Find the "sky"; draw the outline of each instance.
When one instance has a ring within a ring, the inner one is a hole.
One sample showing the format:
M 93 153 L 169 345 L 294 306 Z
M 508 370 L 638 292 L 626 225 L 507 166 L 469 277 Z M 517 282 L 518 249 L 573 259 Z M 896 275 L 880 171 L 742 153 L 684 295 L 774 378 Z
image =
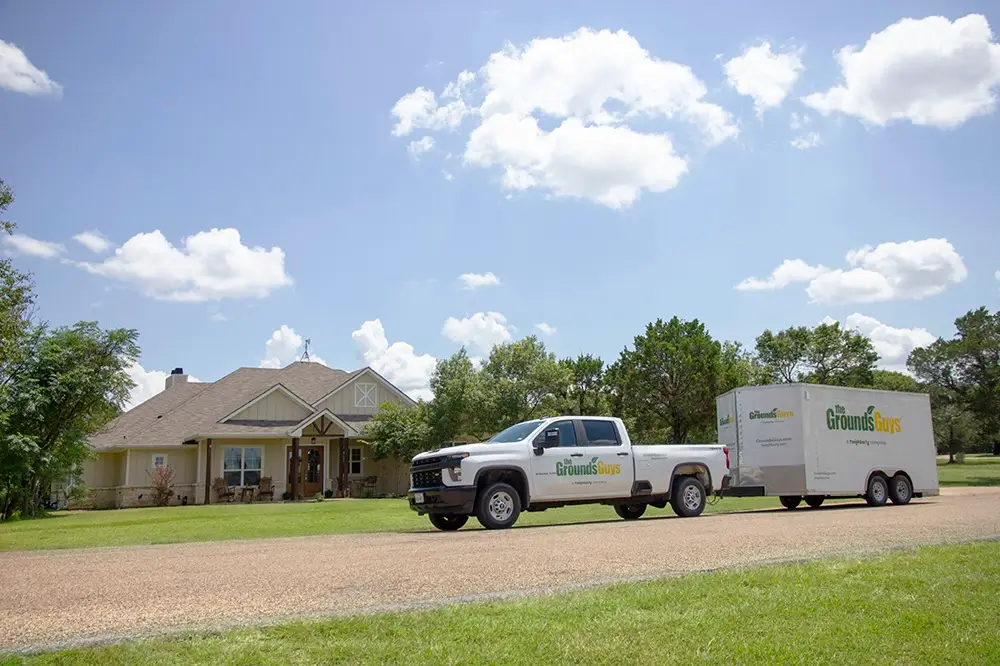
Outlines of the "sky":
M 412 396 L 426 397 L 435 361 L 466 346 L 472 356 L 484 358 L 494 344 L 535 334 L 560 357 L 592 352 L 611 362 L 656 318 L 700 319 L 716 338 L 752 343 L 763 330 L 836 321 L 871 337 L 885 367 L 903 370 L 909 350 L 954 334 L 954 319 L 972 308 L 1000 306 L 1000 113 L 1000 10 L 989 2 L 626 2 L 275 3 L 262 0 L 150 3 L 109 0 L 99 3 L 0 3 L 0 175 L 17 197 L 5 216 L 19 226 L 0 248 L 35 279 L 40 318 L 55 326 L 87 320 L 139 330 L 141 350 L 132 405 L 162 389 L 165 373 L 178 366 L 198 381 L 212 381 L 241 366 L 280 367 L 300 358 L 308 338 L 312 360 L 348 370 L 370 365 Z

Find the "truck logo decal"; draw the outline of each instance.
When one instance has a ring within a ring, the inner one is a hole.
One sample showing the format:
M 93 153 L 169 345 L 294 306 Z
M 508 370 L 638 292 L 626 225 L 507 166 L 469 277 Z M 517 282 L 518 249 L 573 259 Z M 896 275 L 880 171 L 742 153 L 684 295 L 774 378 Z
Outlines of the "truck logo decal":
M 728 425 L 733 423 L 734 419 L 732 415 L 728 415 L 719 419 L 719 425 L 722 426 Z
M 589 463 L 579 463 L 575 464 L 569 459 L 556 462 L 556 476 L 568 476 L 616 475 L 621 473 L 621 465 L 605 463 L 595 456 Z
M 846 408 L 840 404 L 826 410 L 826 416 L 828 430 L 867 431 L 893 434 L 901 432 L 901 419 L 897 417 L 886 416 L 875 410 L 875 406 L 869 406 L 864 414 L 858 415 L 848 414 Z
M 791 418 L 795 415 L 793 411 L 785 411 L 775 408 L 768 412 L 763 412 L 756 410 L 750 412 L 749 417 L 751 420 L 780 419 Z

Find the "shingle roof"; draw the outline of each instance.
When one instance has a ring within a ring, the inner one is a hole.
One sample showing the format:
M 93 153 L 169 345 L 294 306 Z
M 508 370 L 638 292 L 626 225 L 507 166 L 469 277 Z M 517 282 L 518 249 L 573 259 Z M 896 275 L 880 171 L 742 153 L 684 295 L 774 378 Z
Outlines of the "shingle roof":
M 288 425 L 269 423 L 250 425 L 243 423 L 217 423 L 222 419 L 279 383 L 310 404 L 351 379 L 359 371 L 347 372 L 308 362 L 295 362 L 281 369 L 240 368 L 215 382 L 177 384 L 163 391 L 118 417 L 101 433 L 90 439 L 91 447 L 99 450 L 115 448 L 150 447 L 181 444 L 186 437 L 209 432 L 214 436 L 229 435 L 286 436 L 289 430 Z

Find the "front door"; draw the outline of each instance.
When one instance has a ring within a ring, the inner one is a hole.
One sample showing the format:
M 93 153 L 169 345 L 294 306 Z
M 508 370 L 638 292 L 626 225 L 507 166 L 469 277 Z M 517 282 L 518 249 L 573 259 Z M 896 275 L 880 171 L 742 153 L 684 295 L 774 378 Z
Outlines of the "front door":
M 299 466 L 298 470 L 300 491 L 303 498 L 313 497 L 317 493 L 323 493 L 323 446 L 302 446 L 300 450 Z M 287 481 L 289 491 L 291 488 L 293 473 L 291 462 L 292 452 L 289 446 L 288 451 L 288 461 L 286 467 L 288 471 Z

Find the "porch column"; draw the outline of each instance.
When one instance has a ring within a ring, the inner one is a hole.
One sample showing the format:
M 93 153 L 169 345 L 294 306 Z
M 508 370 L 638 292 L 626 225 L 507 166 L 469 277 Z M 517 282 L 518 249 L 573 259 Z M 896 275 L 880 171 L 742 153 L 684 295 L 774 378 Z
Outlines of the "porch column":
M 211 504 L 211 487 L 212 477 L 211 470 L 212 448 L 212 439 L 208 438 L 206 442 L 205 482 L 205 497 L 204 504 Z
M 347 437 L 339 437 L 338 465 L 338 484 L 339 488 L 342 492 L 342 496 L 346 497 L 348 489 L 348 479 L 349 463 Z
M 299 494 L 299 456 L 300 438 L 292 437 L 291 468 L 292 480 L 291 490 L 292 500 L 300 499 Z

